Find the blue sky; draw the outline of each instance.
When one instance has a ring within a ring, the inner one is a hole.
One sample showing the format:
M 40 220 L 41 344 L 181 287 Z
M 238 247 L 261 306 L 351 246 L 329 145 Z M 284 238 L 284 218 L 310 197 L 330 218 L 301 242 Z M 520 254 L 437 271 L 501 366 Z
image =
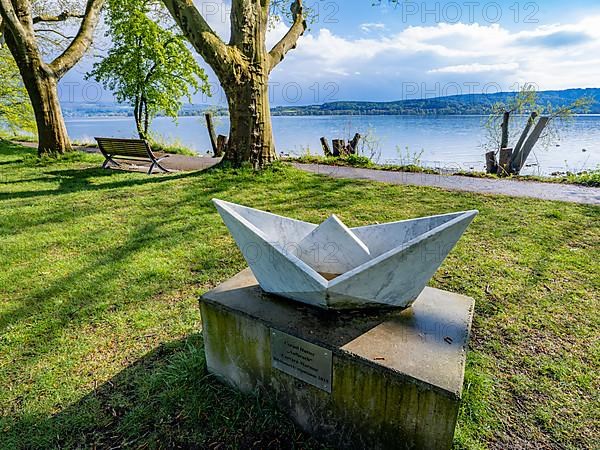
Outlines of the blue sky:
M 562 89 L 574 87 L 600 87 L 600 2 L 579 0 L 507 1 L 401 1 L 397 4 L 374 0 L 304 0 L 318 13 L 308 32 L 273 73 L 271 79 L 271 96 L 273 105 L 318 103 L 340 100 L 386 101 L 463 93 L 514 90 L 526 83 L 533 83 L 540 89 Z M 93 60 L 89 57 L 64 79 L 61 85 L 62 102 L 71 100 L 112 101 L 111 94 L 82 79 Z M 207 19 L 218 33 L 227 39 L 229 31 L 227 2 L 196 0 L 197 6 L 206 13 Z M 195 97 L 193 102 L 224 104 L 224 96 L 215 88 L 213 98 Z M 286 25 L 279 22 L 269 34 L 268 39 L 270 45 L 286 32 Z M 217 81 L 207 68 L 215 87 Z

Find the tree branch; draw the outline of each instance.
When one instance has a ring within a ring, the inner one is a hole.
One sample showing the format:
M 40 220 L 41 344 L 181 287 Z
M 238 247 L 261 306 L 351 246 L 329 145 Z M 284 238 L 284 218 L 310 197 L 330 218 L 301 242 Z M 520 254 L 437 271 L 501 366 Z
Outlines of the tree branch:
M 84 16 L 77 34 L 67 49 L 50 64 L 50 68 L 54 71 L 56 78 L 59 79 L 80 60 L 91 45 L 95 28 L 100 18 L 100 13 L 105 0 L 88 0 Z
M 194 5 L 192 0 L 161 0 L 170 13 L 185 36 L 196 50 L 215 72 L 219 76 L 226 72 L 231 70 L 233 63 L 243 61 L 242 57 L 234 58 L 235 50 L 231 47 L 226 45 L 218 35 L 213 30 L 198 10 Z
M 42 22 L 60 22 L 65 21 L 69 18 L 78 18 L 82 19 L 86 16 L 82 14 L 77 14 L 65 11 L 60 14 L 56 16 L 43 15 L 37 16 L 32 19 L 34 24 Z
M 8 28 L 11 33 L 21 35 L 25 35 L 25 30 L 18 17 L 14 8 L 11 0 L 0 0 L 0 14 L 2 18 L 2 23 Z
M 69 40 L 74 38 L 74 36 L 67 36 L 57 30 L 51 29 L 36 29 L 33 31 L 38 32 L 49 32 L 54 33 L 66 40 Z
M 302 0 L 295 0 L 292 4 L 290 8 L 293 18 L 293 23 L 289 30 L 277 44 L 273 47 L 269 53 L 270 59 L 269 70 L 271 70 L 284 59 L 285 56 L 288 51 L 296 47 L 297 41 L 303 34 L 307 28 L 306 21 L 304 17 L 302 4 Z

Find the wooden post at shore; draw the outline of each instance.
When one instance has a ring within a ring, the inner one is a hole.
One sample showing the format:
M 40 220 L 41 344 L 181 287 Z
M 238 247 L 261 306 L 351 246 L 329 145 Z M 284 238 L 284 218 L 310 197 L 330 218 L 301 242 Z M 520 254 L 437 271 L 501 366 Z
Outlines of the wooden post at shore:
M 496 174 L 498 170 L 498 165 L 496 160 L 495 151 L 490 151 L 485 154 L 486 164 L 486 173 L 491 174 Z
M 210 139 L 213 152 L 213 156 L 218 157 L 216 156 L 220 156 L 218 153 L 218 148 L 216 135 L 212 119 L 212 114 L 210 113 L 205 113 L 205 117 L 208 131 Z
M 217 157 L 222 157 L 225 152 L 226 147 L 228 143 L 228 137 L 223 135 L 218 135 L 217 140 L 216 150 L 214 156 Z
M 531 128 L 533 125 L 538 114 L 536 112 L 532 112 L 524 129 L 517 143 L 514 148 L 513 156 L 517 156 L 519 153 L 529 133 Z
M 501 148 L 499 158 L 498 166 L 497 170 L 497 174 L 501 176 L 506 176 L 510 174 L 510 165 L 511 157 L 513 153 L 513 148 Z
M 500 148 L 502 149 L 508 147 L 509 135 L 509 130 L 510 112 L 504 112 L 503 117 L 501 128 L 502 133 L 501 138 Z
M 530 135 L 516 154 L 512 156 L 511 165 L 511 172 L 515 174 L 519 174 L 523 167 L 533 148 L 541 136 L 542 133 L 550 121 L 550 117 L 546 116 L 542 116 L 538 121 Z
M 344 156 L 346 149 L 346 143 L 344 139 L 334 139 L 332 140 L 333 146 L 333 151 L 332 153 L 334 157 L 337 157 Z
M 323 150 L 325 157 L 330 157 L 333 155 L 332 154 L 328 141 L 326 137 L 321 137 L 320 139 Z
M 361 137 L 360 133 L 356 133 L 353 138 L 349 143 L 346 150 L 348 154 L 356 154 L 359 141 Z

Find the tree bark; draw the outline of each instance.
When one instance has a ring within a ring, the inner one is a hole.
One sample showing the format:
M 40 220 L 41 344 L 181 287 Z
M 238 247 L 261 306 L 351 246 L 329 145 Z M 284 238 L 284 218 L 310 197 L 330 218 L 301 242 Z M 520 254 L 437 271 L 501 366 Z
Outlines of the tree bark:
M 58 81 L 51 70 L 40 60 L 34 57 L 24 58 L 14 58 L 17 65 L 32 105 L 34 112 L 38 136 L 38 155 L 51 154 L 64 154 L 72 149 L 64 121 L 57 90 Z M 12 34 L 7 30 L 5 34 L 7 46 L 13 55 L 19 55 L 20 49 Z
M 58 96 L 57 85 L 57 81 L 52 75 L 46 74 L 41 74 L 32 76 L 23 75 L 23 81 L 31 101 L 35 116 L 38 133 L 38 155 L 51 154 L 62 154 L 72 150 L 70 140 L 66 128 Z
M 253 75 L 250 80 L 230 91 L 228 97 L 230 120 L 230 128 L 229 139 L 224 159 L 236 165 L 249 161 L 256 167 L 261 167 L 274 161 L 277 157 L 272 132 L 270 107 L 269 103 L 267 78 Z

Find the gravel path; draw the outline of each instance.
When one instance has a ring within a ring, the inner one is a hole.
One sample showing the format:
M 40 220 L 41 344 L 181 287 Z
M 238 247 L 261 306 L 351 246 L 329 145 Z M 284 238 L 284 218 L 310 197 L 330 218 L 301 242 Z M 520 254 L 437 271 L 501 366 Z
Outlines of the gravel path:
M 396 172 L 370 169 L 310 164 L 292 163 L 297 168 L 307 172 L 320 174 L 338 178 L 365 179 L 387 183 L 437 187 L 445 189 L 472 192 L 486 194 L 495 194 L 551 200 L 562 201 L 585 204 L 600 205 L 600 188 L 588 187 L 566 184 L 498 179 L 479 178 L 451 175 L 438 175 L 419 173 Z
M 438 175 L 419 173 L 398 172 L 338 166 L 292 163 L 297 168 L 304 171 L 339 178 L 364 179 L 395 184 L 437 187 L 450 190 L 464 191 L 485 194 L 496 194 L 520 197 L 524 197 L 596 205 L 600 205 L 600 188 L 587 187 L 568 184 L 548 183 L 529 181 L 520 181 L 505 179 L 496 179 L 480 178 L 452 175 Z M 179 155 L 171 155 L 163 161 L 166 168 L 173 171 L 190 171 L 203 170 L 213 166 L 219 162 L 221 158 L 204 157 L 194 157 Z M 97 153 L 98 149 L 78 147 L 78 149 L 88 152 Z M 144 171 L 148 168 L 133 165 L 130 169 Z M 29 147 L 37 144 L 25 143 L 20 143 Z

